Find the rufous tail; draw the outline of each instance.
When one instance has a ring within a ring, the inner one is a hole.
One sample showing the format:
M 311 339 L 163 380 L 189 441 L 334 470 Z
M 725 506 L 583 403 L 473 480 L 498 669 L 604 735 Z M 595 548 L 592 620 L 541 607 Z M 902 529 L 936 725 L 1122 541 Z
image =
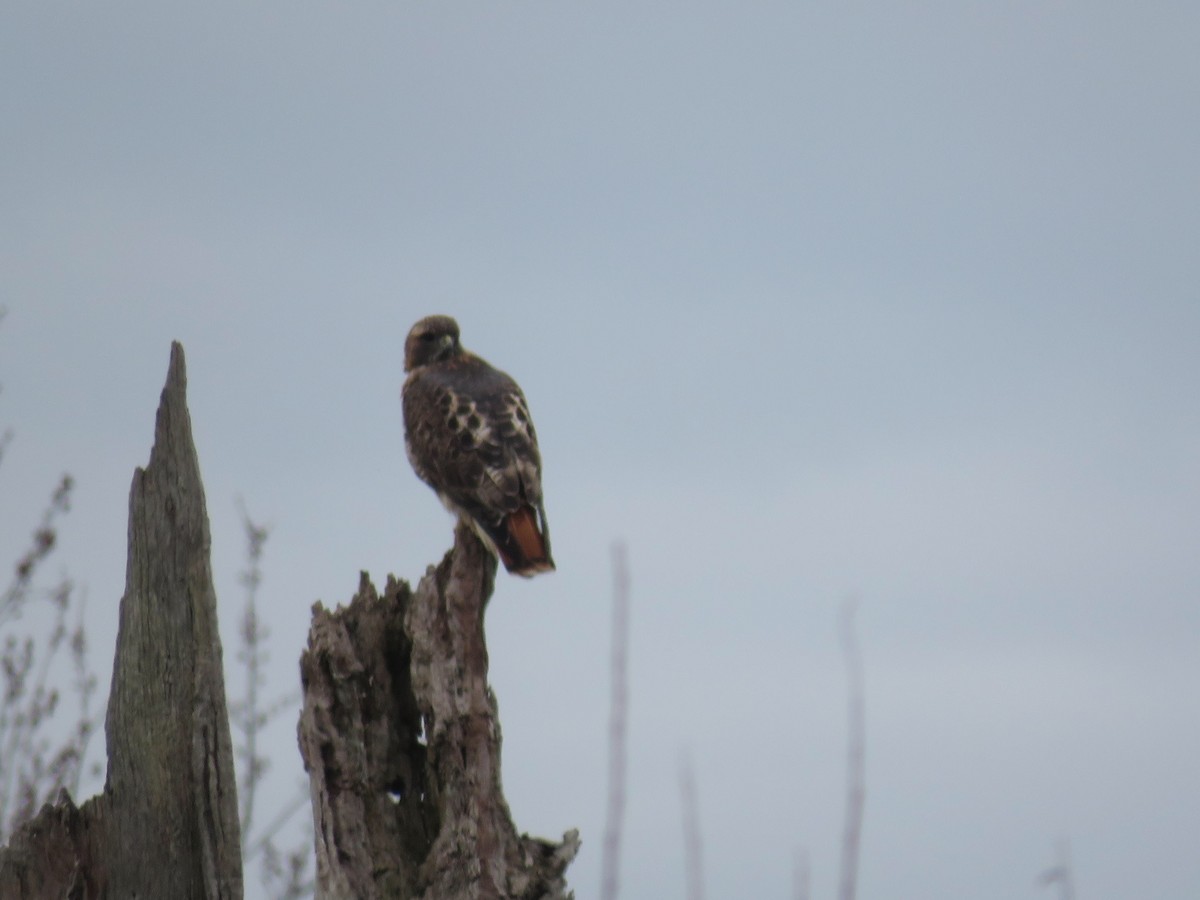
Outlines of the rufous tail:
M 511 573 L 527 577 L 556 569 L 551 555 L 544 514 L 527 505 L 506 516 L 497 527 L 489 528 L 488 532 L 506 569 Z

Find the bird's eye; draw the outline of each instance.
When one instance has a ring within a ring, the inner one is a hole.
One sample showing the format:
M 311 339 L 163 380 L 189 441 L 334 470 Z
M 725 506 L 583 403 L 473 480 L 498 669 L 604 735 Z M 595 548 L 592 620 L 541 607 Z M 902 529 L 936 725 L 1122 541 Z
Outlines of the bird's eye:
M 420 335 L 420 340 L 427 343 L 435 339 L 435 335 L 431 332 L 425 332 Z

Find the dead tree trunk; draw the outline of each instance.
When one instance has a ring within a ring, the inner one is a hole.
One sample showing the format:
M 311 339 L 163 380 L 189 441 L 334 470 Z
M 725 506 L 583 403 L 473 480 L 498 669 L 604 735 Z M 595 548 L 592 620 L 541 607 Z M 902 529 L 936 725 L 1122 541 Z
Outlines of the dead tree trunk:
M 10 900 L 41 898 L 241 898 L 242 878 L 236 786 L 223 683 L 222 658 L 210 564 L 210 536 L 204 496 L 186 401 L 186 378 L 182 346 L 175 343 L 157 415 L 154 444 L 148 466 L 135 472 L 130 498 L 128 562 L 106 725 L 108 764 L 105 790 L 77 809 L 67 794 L 20 829 L 0 855 L 0 897 Z
M 487 684 L 487 658 L 482 615 L 493 586 L 497 563 L 468 528 L 458 527 L 454 546 L 436 569 L 431 567 L 414 592 L 390 576 L 382 598 L 364 573 L 350 606 L 331 613 L 317 603 L 307 651 L 301 661 L 304 701 L 298 735 L 312 790 L 317 859 L 317 898 L 421 898 L 425 900 L 536 900 L 568 900 L 564 871 L 578 849 L 578 833 L 570 830 L 558 844 L 517 834 L 500 786 L 500 732 L 495 698 Z

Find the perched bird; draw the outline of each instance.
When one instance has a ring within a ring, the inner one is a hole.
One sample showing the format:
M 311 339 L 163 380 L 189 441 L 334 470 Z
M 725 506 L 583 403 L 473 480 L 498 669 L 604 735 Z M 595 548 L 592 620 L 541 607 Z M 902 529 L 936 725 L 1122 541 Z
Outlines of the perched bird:
M 421 319 L 411 328 L 405 343 L 405 380 L 402 397 L 407 455 L 418 477 L 433 488 L 447 508 L 466 520 L 511 573 L 527 577 L 554 569 L 542 496 L 540 457 L 534 428 L 522 390 L 511 377 L 460 346 L 458 323 L 449 316 L 435 315 Z

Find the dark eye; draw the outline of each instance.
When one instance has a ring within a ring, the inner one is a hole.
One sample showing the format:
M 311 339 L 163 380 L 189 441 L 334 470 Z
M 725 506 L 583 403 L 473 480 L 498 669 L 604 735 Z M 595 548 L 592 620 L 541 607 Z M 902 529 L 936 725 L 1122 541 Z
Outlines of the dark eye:
M 423 332 L 419 337 L 421 341 L 427 343 L 432 341 L 435 339 L 435 335 L 431 332 Z

